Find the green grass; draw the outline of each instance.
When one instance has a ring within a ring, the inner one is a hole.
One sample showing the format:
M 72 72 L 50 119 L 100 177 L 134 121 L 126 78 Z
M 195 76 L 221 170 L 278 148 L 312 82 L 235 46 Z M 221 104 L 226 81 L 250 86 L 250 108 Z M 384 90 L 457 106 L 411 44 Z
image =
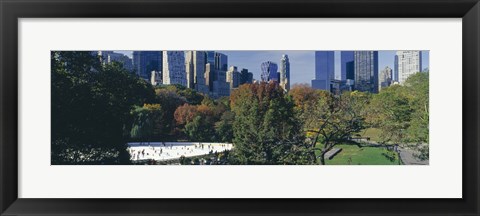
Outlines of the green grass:
M 334 146 L 334 148 L 342 148 L 342 151 L 339 153 L 331 160 L 325 159 L 326 165 L 398 165 L 399 163 L 398 155 L 383 148 L 379 147 L 358 147 L 357 145 L 345 144 Z M 383 154 L 390 156 L 395 159 L 392 161 Z
M 368 128 L 358 133 L 361 137 L 370 137 L 370 140 L 377 142 L 381 142 L 382 140 L 380 138 L 381 130 L 376 128 Z

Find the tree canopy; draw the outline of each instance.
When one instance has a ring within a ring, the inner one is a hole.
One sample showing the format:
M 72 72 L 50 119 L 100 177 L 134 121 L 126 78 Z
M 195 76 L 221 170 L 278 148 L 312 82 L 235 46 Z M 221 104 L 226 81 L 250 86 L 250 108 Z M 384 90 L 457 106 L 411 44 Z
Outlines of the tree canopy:
M 251 84 L 243 85 L 233 92 L 231 96 L 231 108 L 235 115 L 235 119 L 233 125 L 234 136 L 233 141 L 235 146 L 234 153 L 236 162 L 240 164 L 308 164 L 311 159 L 304 144 L 304 136 L 301 130 L 301 126 L 294 113 L 294 104 L 292 98 L 284 95 L 284 91 L 275 83 L 262 83 L 258 84 Z
M 154 95 L 152 87 L 147 83 L 139 79 L 124 69 L 121 65 L 116 63 L 104 65 L 90 52 L 51 52 L 52 74 L 51 90 L 52 94 L 52 164 L 120 164 L 129 163 L 129 156 L 126 150 L 126 141 L 128 137 L 125 133 L 125 128 L 130 126 L 130 112 L 133 106 L 142 104 L 152 100 Z

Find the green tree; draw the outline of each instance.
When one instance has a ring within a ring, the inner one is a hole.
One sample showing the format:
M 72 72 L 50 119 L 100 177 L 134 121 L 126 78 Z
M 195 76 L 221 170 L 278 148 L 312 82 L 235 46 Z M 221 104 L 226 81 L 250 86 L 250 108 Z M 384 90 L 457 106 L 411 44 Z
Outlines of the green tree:
M 234 151 L 235 163 L 246 164 L 295 164 L 308 163 L 308 154 L 304 153 L 305 148 L 304 137 L 301 131 L 301 126 L 295 116 L 293 110 L 294 105 L 292 99 L 284 96 L 284 91 L 277 84 L 273 83 L 248 84 L 243 85 L 233 92 L 231 96 L 231 108 L 235 115 L 235 119 L 233 124 L 234 142 L 235 147 Z
M 163 128 L 163 113 L 159 104 L 144 104 L 143 107 L 135 106 L 133 110 L 131 111 L 131 115 L 134 116 L 134 119 L 130 135 L 131 135 L 131 138 L 142 141 L 146 141 L 150 142 L 154 138 L 159 138 L 161 132 Z
M 221 116 L 221 117 L 220 121 L 216 122 L 215 125 L 215 130 L 217 138 L 217 141 L 231 143 L 233 139 L 233 124 L 235 117 L 234 113 L 230 111 L 225 111 Z
M 409 77 L 405 83 L 406 91 L 410 98 L 410 106 L 414 112 L 411 115 L 410 127 L 407 129 L 408 137 L 408 142 L 421 143 L 428 143 L 429 139 L 429 73 L 422 72 L 424 73 L 417 73 Z
M 163 121 L 164 124 L 163 129 L 160 134 L 163 139 L 168 140 L 173 138 L 177 138 L 178 136 L 176 129 L 175 113 L 176 109 L 186 103 L 186 98 L 180 95 L 174 90 L 167 88 L 155 88 L 156 98 L 156 103 L 160 104 L 162 108 L 163 116 L 164 116 Z
M 204 96 L 193 89 L 185 87 L 185 86 L 177 84 L 173 84 L 175 85 L 170 85 L 159 87 L 159 89 L 164 89 L 168 91 L 174 92 L 184 98 L 185 102 L 192 105 L 199 105 L 202 101 L 204 98 Z
M 369 94 L 355 91 L 353 92 L 345 92 L 341 95 L 337 97 L 327 92 L 324 92 L 317 102 L 317 104 L 311 111 L 305 126 L 313 129 L 309 130 L 316 134 L 312 143 L 312 147 L 316 146 L 319 151 L 318 157 L 322 165 L 325 165 L 325 154 L 338 144 L 340 144 L 348 141 L 353 134 L 358 132 L 365 128 L 365 114 L 367 110 L 366 108 L 369 102 Z M 316 145 L 319 141 L 320 145 Z
M 52 164 L 122 164 L 129 163 L 129 155 L 125 148 L 128 137 L 126 131 L 131 123 L 130 110 L 135 105 L 140 105 L 153 99 L 153 88 L 147 83 L 127 71 L 118 64 L 110 64 L 102 65 L 99 59 L 93 56 L 91 52 L 56 51 L 51 53 L 52 77 L 51 87 L 52 91 Z
M 409 98 L 404 86 L 398 85 L 394 85 L 384 89 L 377 94 L 373 96 L 370 108 L 369 120 L 373 126 L 381 130 L 380 138 L 385 142 L 403 143 L 407 138 L 407 130 L 410 126 L 411 115 L 413 110 L 411 109 Z
M 190 140 L 195 141 L 202 142 L 211 141 L 214 139 L 215 133 L 214 129 L 211 124 L 207 121 L 206 121 L 204 116 L 200 115 L 198 115 L 194 117 L 193 121 L 189 122 L 185 125 L 185 130 L 184 130 L 186 134 L 189 138 Z

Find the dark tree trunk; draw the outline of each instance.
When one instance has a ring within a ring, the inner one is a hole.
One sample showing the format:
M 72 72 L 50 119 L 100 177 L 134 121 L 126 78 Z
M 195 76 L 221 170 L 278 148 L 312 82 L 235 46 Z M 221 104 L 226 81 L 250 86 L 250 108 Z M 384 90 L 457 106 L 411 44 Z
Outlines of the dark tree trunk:
M 325 153 L 327 152 L 322 152 L 319 158 L 320 158 L 320 163 L 321 165 L 325 165 Z
M 315 165 L 317 162 L 317 157 L 315 153 L 315 149 L 314 148 L 311 154 L 312 160 Z
M 319 135 L 320 135 L 318 131 L 317 133 L 314 140 L 313 141 L 312 145 L 311 147 L 313 151 L 312 154 L 313 158 L 312 158 L 314 163 L 316 164 L 317 162 L 317 157 L 315 153 L 315 147 L 318 140 Z

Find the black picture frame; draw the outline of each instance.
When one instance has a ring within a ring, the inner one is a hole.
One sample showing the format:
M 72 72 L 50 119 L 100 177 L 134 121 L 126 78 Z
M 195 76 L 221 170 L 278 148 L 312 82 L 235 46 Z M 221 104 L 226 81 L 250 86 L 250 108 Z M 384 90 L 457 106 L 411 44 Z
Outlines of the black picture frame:
M 478 146 L 479 80 L 480 5 L 477 0 L 280 0 L 144 0 L 140 1 L 130 0 L 98 0 L 0 0 L 1 31 L 0 50 L 1 81 L 0 96 L 0 205 L 1 215 L 198 215 L 479 215 L 479 150 Z M 463 130 L 463 167 L 463 199 L 457 199 L 18 199 L 18 192 L 18 76 L 18 18 L 79 18 L 115 18 L 154 17 L 212 17 L 216 18 L 241 17 L 274 18 L 278 17 L 293 18 L 321 17 L 420 18 L 463 18 L 462 36 L 463 62 L 462 68 Z

